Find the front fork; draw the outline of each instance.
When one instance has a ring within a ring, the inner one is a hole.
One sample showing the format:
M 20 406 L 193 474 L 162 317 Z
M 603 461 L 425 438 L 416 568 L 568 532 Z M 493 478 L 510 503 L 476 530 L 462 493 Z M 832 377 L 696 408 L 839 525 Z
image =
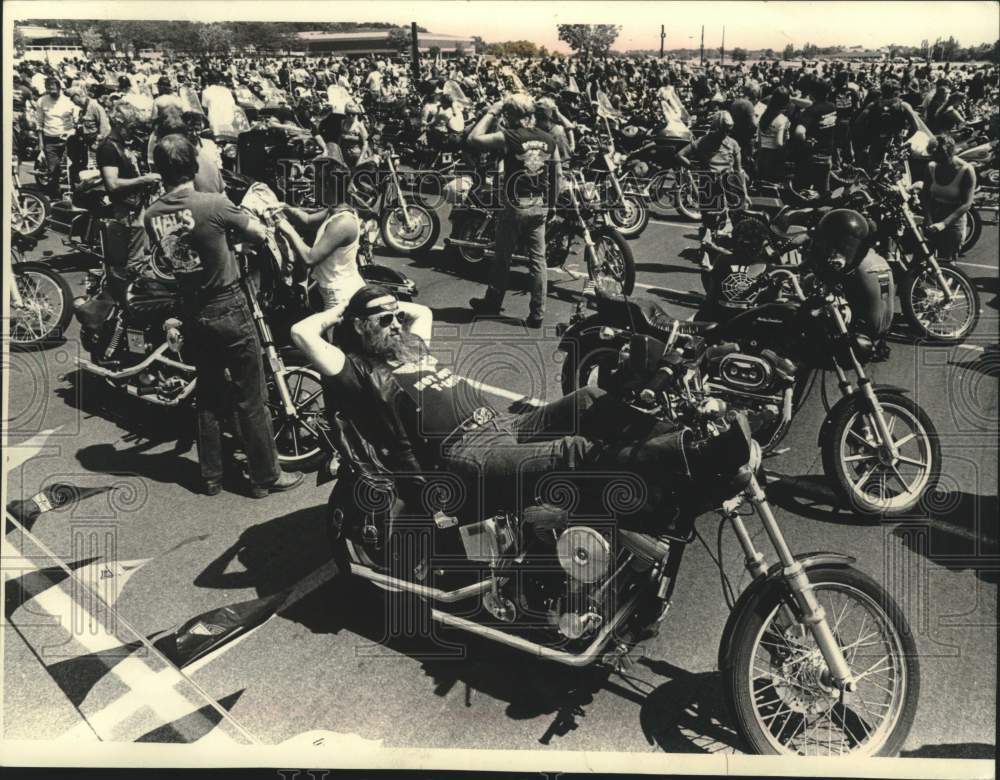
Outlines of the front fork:
M 404 223 L 408 231 L 413 229 L 413 225 L 409 212 L 409 206 L 400 185 L 398 176 L 390 154 L 386 156 L 386 160 L 399 206 L 402 210 Z
M 770 540 L 778 555 L 782 568 L 781 575 L 793 596 L 798 616 L 784 600 L 780 608 L 783 618 L 788 625 L 801 624 L 811 633 L 827 666 L 828 684 L 843 693 L 854 691 L 857 683 L 830 626 L 825 611 L 816 597 L 806 571 L 789 549 L 768 503 L 763 489 L 754 476 L 744 494 L 752 503 Z M 756 549 L 742 518 L 737 510 L 744 497 L 740 496 L 723 504 L 723 515 L 730 523 L 745 554 L 745 566 L 753 578 L 765 575 L 768 570 L 763 554 Z
M 951 303 L 955 297 L 942 272 L 935 253 L 931 251 L 923 234 L 916 222 L 909 207 L 904 200 L 903 215 L 908 227 L 917 238 L 919 242 L 923 262 L 929 265 L 942 292 L 946 303 Z
M 252 316 L 258 330 L 259 336 L 268 365 L 274 378 L 285 416 L 293 419 L 298 415 L 285 378 L 285 368 L 284 363 L 275 345 L 273 336 L 258 302 L 255 286 L 249 278 L 244 278 L 243 283 L 245 293 L 250 305 Z

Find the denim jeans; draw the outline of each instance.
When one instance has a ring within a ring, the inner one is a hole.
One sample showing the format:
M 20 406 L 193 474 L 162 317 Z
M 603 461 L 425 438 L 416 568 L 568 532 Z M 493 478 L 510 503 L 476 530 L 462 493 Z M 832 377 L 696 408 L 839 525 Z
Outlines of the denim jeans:
M 490 272 L 487 300 L 500 306 L 506 293 L 512 256 L 517 248 L 524 248 L 528 258 L 528 267 L 531 279 L 529 311 L 532 317 L 543 318 L 547 288 L 547 272 L 545 239 L 546 207 L 541 204 L 523 208 L 507 207 L 499 215 L 496 228 L 496 252 Z
M 63 159 L 67 149 L 67 141 L 51 136 L 43 136 L 43 147 L 46 163 L 46 172 L 48 176 L 48 183 L 46 187 L 46 194 L 53 200 L 58 200 L 61 190 L 61 183 Z
M 227 418 L 231 402 L 234 407 L 247 460 L 251 483 L 255 486 L 267 486 L 276 481 L 280 474 L 270 414 L 266 405 L 266 387 L 260 341 L 244 293 L 237 287 L 218 296 L 194 311 L 186 305 L 185 323 L 194 365 L 197 370 L 198 449 L 201 474 L 206 483 L 219 483 L 223 477 L 222 421 Z M 225 373 L 228 368 L 232 382 L 227 384 Z
M 535 499 L 538 480 L 547 474 L 585 470 L 600 470 L 634 475 L 648 485 L 671 477 L 690 477 L 683 447 L 685 431 L 677 426 L 650 418 L 597 388 L 585 387 L 565 397 L 526 413 L 501 415 L 492 423 L 465 434 L 458 443 L 442 455 L 442 467 L 459 476 L 469 491 L 479 487 L 486 510 L 519 508 Z

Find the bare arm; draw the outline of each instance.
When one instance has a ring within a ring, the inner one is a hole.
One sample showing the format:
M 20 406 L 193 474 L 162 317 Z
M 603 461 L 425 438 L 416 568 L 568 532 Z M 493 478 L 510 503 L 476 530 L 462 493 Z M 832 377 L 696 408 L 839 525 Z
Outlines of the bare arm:
M 502 132 L 487 132 L 488 128 L 492 125 L 500 108 L 495 104 L 476 124 L 470 132 L 468 142 L 473 149 L 481 151 L 491 151 L 506 152 L 506 142 Z
M 278 226 L 287 237 L 299 254 L 309 266 L 314 266 L 328 258 L 339 248 L 349 245 L 358 239 L 358 229 L 356 221 L 344 213 L 333 220 L 313 247 L 309 248 L 303 240 L 286 219 L 280 222 Z
M 327 331 L 341 321 L 347 305 L 346 302 L 331 309 L 314 314 L 296 323 L 291 329 L 291 339 L 307 358 L 323 375 L 336 376 L 343 370 L 345 363 L 345 356 L 342 350 L 327 341 L 323 336 Z
M 127 179 L 119 177 L 119 170 L 117 166 L 103 166 L 101 170 L 102 179 L 106 189 L 110 193 L 127 193 L 143 189 L 160 181 L 160 175 L 156 173 L 145 174 L 135 178 Z
M 418 336 L 428 345 L 430 345 L 433 327 L 433 313 L 431 309 L 426 306 L 410 302 L 399 302 L 399 308 L 412 318 L 409 325 L 410 332 Z
M 968 211 L 973 205 L 976 186 L 976 178 L 975 171 L 970 166 L 963 172 L 960 184 L 961 192 L 963 199 L 954 211 L 941 221 L 942 226 L 945 227 L 952 225 Z

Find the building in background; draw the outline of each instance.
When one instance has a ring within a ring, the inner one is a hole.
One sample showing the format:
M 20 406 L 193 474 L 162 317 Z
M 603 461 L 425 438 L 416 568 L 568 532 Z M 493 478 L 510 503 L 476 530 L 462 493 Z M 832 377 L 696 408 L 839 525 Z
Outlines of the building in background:
M 42 60 L 55 63 L 68 58 L 84 57 L 84 53 L 79 36 L 71 32 L 58 29 L 39 26 L 25 25 L 18 25 L 18 29 L 23 41 L 23 59 L 34 60 Z
M 393 30 L 379 29 L 345 32 L 304 31 L 296 34 L 296 38 L 300 42 L 299 51 L 307 55 L 362 56 L 371 54 L 391 56 L 399 54 L 400 48 L 394 37 L 398 38 L 400 29 L 404 31 L 409 41 L 409 30 L 404 27 Z M 471 37 L 431 33 L 418 33 L 418 47 L 421 53 L 428 53 L 433 47 L 439 49 L 443 57 L 474 53 L 474 44 Z

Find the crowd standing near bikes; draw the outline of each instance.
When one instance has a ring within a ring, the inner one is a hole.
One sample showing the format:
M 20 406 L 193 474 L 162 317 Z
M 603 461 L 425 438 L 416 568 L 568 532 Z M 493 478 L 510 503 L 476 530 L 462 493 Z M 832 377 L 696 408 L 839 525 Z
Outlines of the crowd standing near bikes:
M 997 210 L 997 66 L 830 62 L 707 64 L 648 58 L 493 58 L 466 56 L 411 64 L 394 57 L 259 56 L 23 61 L 15 67 L 15 153 L 34 166 L 35 184 L 18 184 L 14 218 L 22 255 L 50 221 L 64 221 L 73 244 L 101 260 L 75 310 L 86 352 L 81 369 L 146 402 L 172 407 L 197 400 L 198 452 L 204 494 L 217 495 L 231 466 L 223 456 L 222 431 L 232 422 L 244 449 L 247 492 L 256 499 L 298 486 L 309 468 L 337 469 L 338 485 L 384 486 L 378 475 L 420 485 L 423 473 L 439 466 L 490 483 L 492 505 L 513 507 L 515 497 L 502 492 L 516 474 L 538 481 L 551 469 L 632 468 L 654 486 L 622 533 L 658 584 L 649 601 L 628 573 L 619 588 L 644 630 L 664 616 L 680 560 L 655 525 L 656 507 L 691 492 L 718 500 L 745 549 L 752 575 L 771 579 L 740 520 L 735 495 L 755 505 L 777 550 L 791 594 L 768 630 L 811 632 L 825 713 L 858 685 L 801 573 L 846 577 L 833 559 L 798 565 L 782 539 L 757 478 L 761 455 L 779 444 L 818 372 L 835 371 L 842 395 L 822 426 L 824 467 L 846 505 L 863 514 L 891 517 L 910 512 L 941 475 L 940 446 L 928 415 L 901 391 L 874 388 L 863 366 L 885 357 L 897 292 L 908 327 L 928 342 L 958 343 L 978 322 L 978 293 L 954 262 L 978 240 L 982 210 Z M 398 254 L 427 255 L 442 232 L 436 204 L 452 203 L 446 251 L 465 270 L 488 266 L 485 292 L 468 303 L 478 317 L 500 317 L 513 263 L 526 263 L 531 281 L 527 327 L 544 325 L 548 273 L 580 247 L 597 299 L 596 314 L 579 313 L 559 333 L 578 347 L 563 369 L 564 398 L 531 413 L 506 414 L 470 403 L 455 389 L 465 381 L 429 356 L 433 315 L 406 276 L 371 259 L 376 240 Z M 635 261 L 629 241 L 643 231 L 654 207 L 697 221 L 706 303 L 695 322 L 681 323 L 634 299 Z M 369 516 L 356 522 L 340 487 L 333 499 L 342 560 L 362 576 L 431 592 L 426 559 L 375 562 L 387 539 Z M 51 343 L 73 313 L 66 291 L 40 264 L 17 262 L 12 340 L 22 348 Z M 767 707 L 747 693 L 747 660 L 736 644 L 722 662 L 733 683 L 730 702 L 755 750 L 805 752 L 765 725 Z M 563 638 L 604 644 L 624 618 L 605 621 L 596 596 L 587 610 L 546 595 Z M 857 742 L 878 754 L 897 750 L 914 715 L 916 662 L 897 669 L 913 696 L 886 703 L 885 723 Z M 589 585 L 607 579 L 579 562 L 605 548 L 591 535 L 565 528 L 547 509 L 538 511 L 580 556 L 571 573 Z M 497 541 L 489 566 L 517 547 L 514 510 L 488 521 Z M 799 313 L 809 310 L 827 361 L 809 364 Z M 493 571 L 488 612 L 510 623 L 520 607 L 503 594 Z M 763 308 L 781 304 L 784 320 L 748 346 Z M 760 627 L 741 618 L 732 630 L 748 637 Z M 469 621 L 441 612 L 440 621 L 472 630 Z M 689 541 L 681 521 L 670 538 Z M 693 387 L 689 367 L 705 373 Z M 437 528 L 452 527 L 439 510 Z

